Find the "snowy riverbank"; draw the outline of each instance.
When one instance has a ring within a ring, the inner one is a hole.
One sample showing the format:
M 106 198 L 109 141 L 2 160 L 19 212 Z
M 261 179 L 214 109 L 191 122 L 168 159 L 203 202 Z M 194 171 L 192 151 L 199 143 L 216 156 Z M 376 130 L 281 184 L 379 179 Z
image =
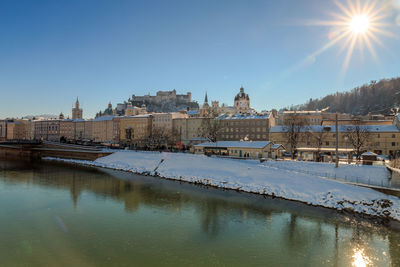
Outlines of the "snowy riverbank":
M 212 158 L 201 155 L 174 153 L 120 151 L 94 161 L 70 160 L 58 159 L 63 161 L 127 171 L 142 174 L 148 174 L 173 179 L 204 184 L 224 188 L 269 195 L 304 202 L 309 204 L 342 210 L 347 210 L 370 215 L 384 217 L 389 217 L 400 221 L 400 199 L 368 188 L 359 187 L 321 178 L 319 174 L 330 172 L 330 165 L 319 165 L 311 166 L 301 162 L 275 162 L 271 161 L 263 163 L 253 160 L 240 160 L 216 158 Z M 364 179 L 368 175 L 376 179 L 386 175 L 384 169 L 370 168 L 366 166 L 347 166 L 347 168 L 339 168 L 337 175 L 347 175 Z

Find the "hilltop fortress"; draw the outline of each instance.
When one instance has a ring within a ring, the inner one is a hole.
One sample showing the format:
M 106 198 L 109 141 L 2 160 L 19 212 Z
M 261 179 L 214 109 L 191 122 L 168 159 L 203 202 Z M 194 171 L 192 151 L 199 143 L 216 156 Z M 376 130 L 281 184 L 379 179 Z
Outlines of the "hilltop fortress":
M 192 100 L 192 96 L 190 91 L 186 94 L 177 94 L 175 89 L 171 91 L 158 91 L 155 96 L 147 95 L 141 96 L 137 96 L 133 94 L 131 98 L 128 100 L 133 106 L 140 107 L 146 106 L 146 110 L 149 112 L 172 112 L 181 110 L 194 109 L 199 109 L 198 103 Z

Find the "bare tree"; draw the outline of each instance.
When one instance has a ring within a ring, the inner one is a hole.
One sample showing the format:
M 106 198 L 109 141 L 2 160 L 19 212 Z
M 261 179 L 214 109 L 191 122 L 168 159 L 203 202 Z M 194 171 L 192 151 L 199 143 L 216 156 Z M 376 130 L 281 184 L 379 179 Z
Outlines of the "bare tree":
M 220 120 L 207 118 L 204 118 L 202 121 L 199 131 L 201 136 L 211 141 L 212 142 L 216 142 L 218 138 L 219 133 L 222 131 L 222 126 Z
M 283 133 L 286 139 L 287 139 L 287 143 L 290 148 L 291 152 L 291 158 L 294 159 L 297 151 L 297 148 L 298 144 L 302 138 L 306 135 L 305 130 L 306 130 L 305 126 L 308 124 L 307 120 L 303 119 L 298 116 L 290 116 L 284 120 Z
M 321 149 L 323 145 L 324 142 L 328 136 L 330 129 L 327 127 L 322 127 L 324 128 L 320 128 L 316 131 L 312 131 L 314 130 L 312 128 L 308 128 L 307 134 L 311 144 L 315 149 L 316 147 L 316 161 L 318 162 L 320 161 L 320 157 Z
M 368 126 L 362 126 L 360 122 L 358 120 L 354 126 L 349 126 L 345 135 L 343 136 L 347 137 L 349 142 L 353 147 L 354 148 L 357 160 L 359 160 L 362 153 L 363 148 L 368 144 L 368 140 L 370 135 L 370 133 L 367 127 Z
M 168 150 L 168 147 L 171 143 L 172 135 L 172 131 L 168 129 L 165 127 L 154 127 L 152 130 L 151 136 L 149 138 L 149 143 L 151 148 L 154 149 L 160 149 L 164 147 L 165 146 Z

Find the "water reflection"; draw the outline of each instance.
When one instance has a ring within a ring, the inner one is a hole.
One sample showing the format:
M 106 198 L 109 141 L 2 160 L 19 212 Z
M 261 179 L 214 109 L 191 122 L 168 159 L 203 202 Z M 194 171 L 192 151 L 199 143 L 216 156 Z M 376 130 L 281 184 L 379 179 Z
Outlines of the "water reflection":
M 371 262 L 368 257 L 364 254 L 364 249 L 357 248 L 355 249 L 354 250 L 354 255 L 352 256 L 353 260 L 352 265 L 356 267 L 365 267 L 372 263 Z
M 267 259 L 271 261 L 271 265 L 292 265 L 300 261 L 302 265 L 318 265 L 341 266 L 349 265 L 360 266 L 371 264 L 384 266 L 391 264 L 395 266 L 400 265 L 399 231 L 377 225 L 374 221 L 365 220 L 349 214 L 340 214 L 335 211 L 307 206 L 299 203 L 242 193 L 221 190 L 149 177 L 139 176 L 117 171 L 69 166 L 59 164 L 7 162 L 0 162 L 0 186 L 11 186 L 30 185 L 51 190 L 68 191 L 75 211 L 79 214 L 79 207 L 87 205 L 89 196 L 94 196 L 97 203 L 105 203 L 89 207 L 100 210 L 97 214 L 104 214 L 104 218 L 100 218 L 99 222 L 107 220 L 107 214 L 115 211 L 103 210 L 102 206 L 112 202 L 122 204 L 126 215 L 135 216 L 136 221 L 144 220 L 151 214 L 156 213 L 160 220 L 173 220 L 168 215 L 173 214 L 177 221 L 170 222 L 171 225 L 180 225 L 181 229 L 169 229 L 182 243 L 182 248 L 189 260 L 201 256 L 192 254 L 198 250 L 207 251 L 207 247 L 221 247 L 230 252 L 231 259 L 235 259 L 234 263 L 239 264 L 243 258 L 251 262 L 250 255 L 257 255 L 258 260 Z M 53 221 L 62 233 L 71 235 L 79 231 L 66 214 L 53 214 Z M 119 219 L 118 225 L 128 224 L 129 218 L 117 213 Z M 213 257 L 217 257 L 219 261 L 226 251 L 221 251 L 219 255 L 212 252 L 207 260 L 212 262 Z M 32 251 L 32 241 L 24 241 L 24 250 Z M 162 232 L 164 222 L 152 222 Z M 140 235 L 136 232 L 135 239 L 125 241 L 131 245 Z M 122 238 L 129 233 L 112 233 Z M 197 242 L 188 244 L 183 241 L 187 239 Z M 111 242 L 116 237 L 108 237 L 107 242 Z M 147 238 L 140 241 L 145 243 L 152 239 Z M 194 251 L 186 251 L 187 247 L 192 247 Z M 164 242 L 171 243 L 169 236 Z M 224 264 L 230 261 L 224 257 Z M 196 232 L 196 227 L 200 230 L 202 234 Z M 278 256 L 284 250 L 284 256 Z M 104 246 L 105 251 L 110 250 Z M 161 236 L 161 232 L 156 233 Z

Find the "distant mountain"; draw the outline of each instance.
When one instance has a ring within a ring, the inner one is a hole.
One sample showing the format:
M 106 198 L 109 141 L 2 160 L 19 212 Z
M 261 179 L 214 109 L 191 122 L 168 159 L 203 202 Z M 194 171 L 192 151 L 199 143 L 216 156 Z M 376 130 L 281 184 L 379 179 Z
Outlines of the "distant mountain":
M 394 78 L 392 79 L 383 79 L 377 82 L 376 81 L 372 81 L 368 84 L 357 87 L 347 92 L 337 92 L 318 99 L 310 99 L 307 103 L 300 105 L 289 107 L 293 110 L 319 110 L 326 109 L 330 112 L 334 112 L 349 113 L 355 115 L 365 115 L 369 113 L 376 114 L 391 114 L 400 108 L 400 78 Z

